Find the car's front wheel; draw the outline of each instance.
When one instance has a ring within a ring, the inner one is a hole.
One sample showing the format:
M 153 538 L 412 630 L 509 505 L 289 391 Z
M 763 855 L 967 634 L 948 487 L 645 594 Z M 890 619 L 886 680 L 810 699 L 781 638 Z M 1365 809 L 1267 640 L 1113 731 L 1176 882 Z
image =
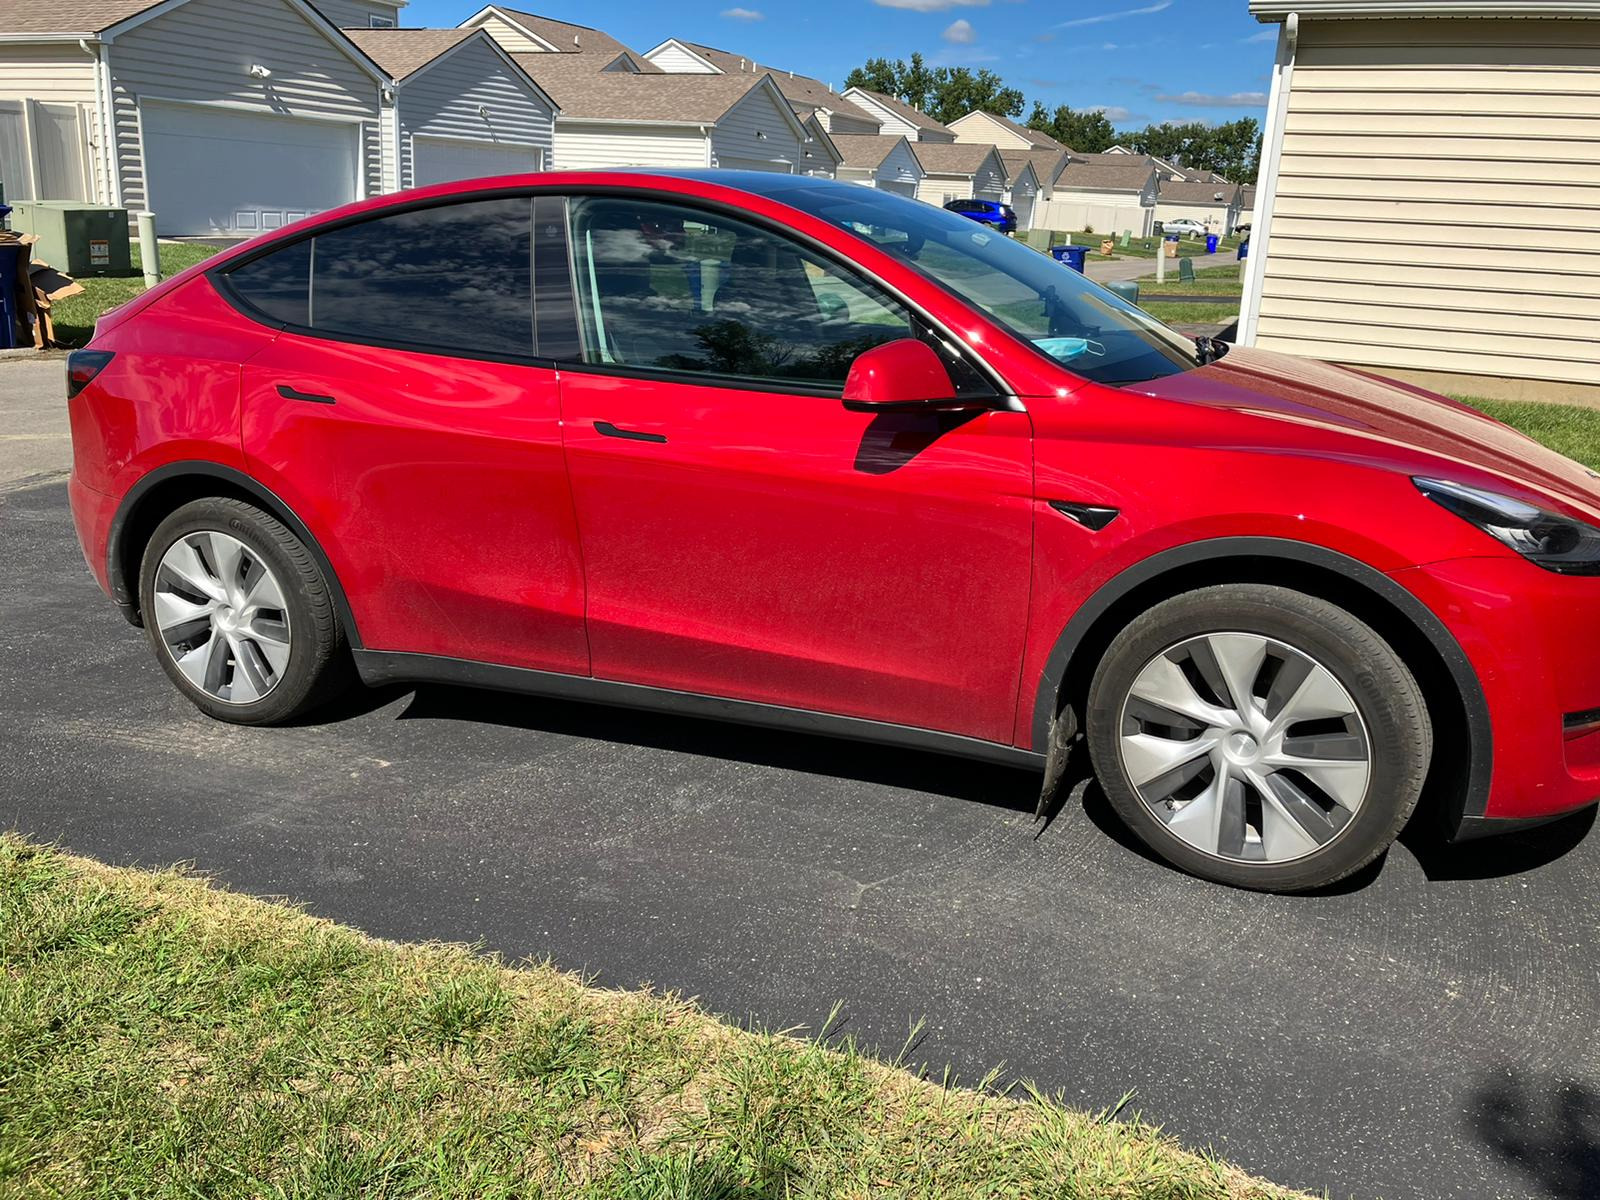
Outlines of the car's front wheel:
M 1130 623 L 1109 645 L 1092 684 L 1087 709 L 1087 736 L 1098 779 L 1119 815 L 1157 854 L 1195 874 L 1236 886 L 1275 891 L 1301 890 L 1333 883 L 1371 861 L 1393 841 L 1418 801 L 1431 754 L 1431 726 L 1423 696 L 1407 665 L 1371 627 L 1329 601 L 1282 587 L 1225 584 L 1189 592 L 1158 604 Z
M 278 520 L 255 506 L 234 498 L 207 498 L 181 506 L 156 527 L 142 559 L 140 598 L 145 627 L 160 664 L 179 689 L 206 714 L 237 724 L 268 725 L 292 719 L 331 697 L 347 679 L 347 648 L 327 583 L 303 542 Z

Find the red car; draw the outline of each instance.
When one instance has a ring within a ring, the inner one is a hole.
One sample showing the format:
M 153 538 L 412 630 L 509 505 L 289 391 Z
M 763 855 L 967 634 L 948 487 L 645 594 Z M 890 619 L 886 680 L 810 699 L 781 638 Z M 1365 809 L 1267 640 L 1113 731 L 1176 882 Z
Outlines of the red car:
M 214 718 L 263 725 L 302 715 L 345 682 L 442 681 L 713 716 L 1031 766 L 1053 787 L 1070 746 L 1084 740 L 1111 804 L 1152 849 L 1189 871 L 1240 886 L 1284 890 L 1328 884 L 1380 855 L 1422 801 L 1462 837 L 1551 817 L 1591 803 L 1600 792 L 1600 495 L 1594 474 L 1461 404 L 1348 369 L 1183 338 L 1076 273 L 957 214 L 850 183 L 717 171 L 536 175 L 442 186 L 342 208 L 220 255 L 102 319 L 91 347 L 71 356 L 72 511 L 91 568 L 183 693 Z

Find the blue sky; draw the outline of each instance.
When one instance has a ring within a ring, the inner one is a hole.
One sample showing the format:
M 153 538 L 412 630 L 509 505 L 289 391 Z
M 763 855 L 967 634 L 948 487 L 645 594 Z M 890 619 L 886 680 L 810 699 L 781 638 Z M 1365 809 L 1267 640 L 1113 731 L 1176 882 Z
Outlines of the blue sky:
M 989 67 L 1033 99 L 1080 108 L 1103 108 L 1118 126 L 1142 126 L 1150 121 L 1231 120 L 1243 115 L 1262 117 L 1277 27 L 1259 25 L 1248 16 L 1245 0 L 809 0 L 800 4 L 761 0 L 668 3 L 622 0 L 609 5 L 521 0 L 508 6 L 601 28 L 642 52 L 670 36 L 706 43 L 838 85 L 851 68 L 871 56 L 903 57 L 920 50 L 932 64 Z M 415 0 L 401 13 L 404 25 L 452 26 L 482 8 L 482 0 Z

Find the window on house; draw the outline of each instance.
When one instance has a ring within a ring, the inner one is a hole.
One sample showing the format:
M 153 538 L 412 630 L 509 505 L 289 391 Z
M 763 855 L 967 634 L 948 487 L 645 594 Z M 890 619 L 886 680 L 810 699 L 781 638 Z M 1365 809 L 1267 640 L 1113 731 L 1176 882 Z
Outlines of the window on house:
M 369 15 L 369 28 L 392 28 L 396 25 L 394 18 L 383 16 L 373 15 Z

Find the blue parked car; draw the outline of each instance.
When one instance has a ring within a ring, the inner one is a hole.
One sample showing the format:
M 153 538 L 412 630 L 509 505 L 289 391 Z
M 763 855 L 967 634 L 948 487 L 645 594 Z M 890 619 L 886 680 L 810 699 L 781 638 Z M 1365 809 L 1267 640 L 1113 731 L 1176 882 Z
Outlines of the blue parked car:
M 1013 208 L 1000 202 L 975 198 L 952 200 L 944 205 L 945 209 L 993 227 L 1006 234 L 1013 234 L 1018 226 Z

